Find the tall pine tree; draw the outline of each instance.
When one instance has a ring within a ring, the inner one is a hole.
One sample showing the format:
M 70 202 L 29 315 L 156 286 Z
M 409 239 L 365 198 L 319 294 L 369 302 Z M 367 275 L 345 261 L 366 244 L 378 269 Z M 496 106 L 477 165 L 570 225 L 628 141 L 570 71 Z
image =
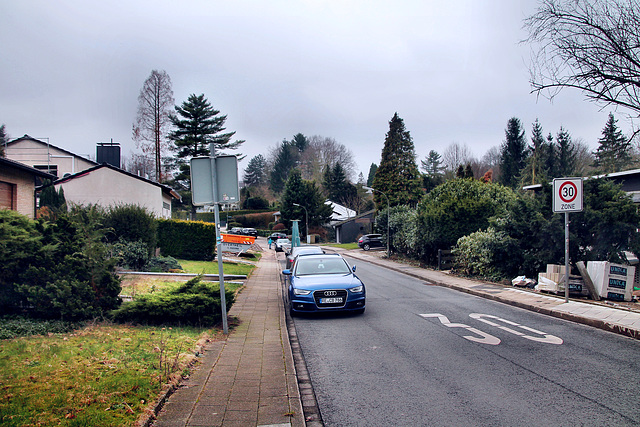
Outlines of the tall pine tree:
M 175 144 L 180 172 L 174 179 L 184 182 L 190 180 L 190 171 L 189 160 L 194 157 L 210 155 L 209 144 L 215 143 L 216 155 L 225 154 L 223 150 L 235 150 L 245 142 L 242 140 L 230 141 L 235 132 L 222 133 L 225 129 L 226 115 L 220 115 L 220 111 L 213 108 L 203 94 L 199 95 L 192 94 L 181 106 L 174 106 L 177 114 L 169 116 L 175 129 L 170 133 L 170 138 Z M 190 189 L 190 184 L 184 186 Z
M 608 120 L 602 132 L 602 138 L 599 139 L 599 146 L 594 154 L 595 158 L 594 166 L 599 169 L 602 173 L 610 173 L 622 171 L 632 165 L 633 161 L 631 154 L 632 147 L 631 144 L 618 128 L 613 114 L 609 112 Z
M 390 206 L 403 205 L 416 205 L 423 194 L 422 187 L 422 179 L 416 163 L 416 156 L 413 141 L 409 132 L 405 128 L 403 120 L 395 113 L 389 124 L 389 129 L 385 139 L 380 165 L 376 171 L 373 183 L 373 188 L 384 193 L 388 197 Z M 374 197 L 379 208 L 386 208 L 386 201 L 383 196 L 375 192 Z
M 243 179 L 245 186 L 250 187 L 258 187 L 265 184 L 267 175 L 266 168 L 266 161 L 263 155 L 259 154 L 259 155 L 253 157 L 249 162 L 244 172 Z
M 500 169 L 500 183 L 510 187 L 515 188 L 519 183 L 521 174 L 525 166 L 526 158 L 526 145 L 525 132 L 518 118 L 513 117 L 508 122 L 505 132 L 505 140 L 501 146 Z

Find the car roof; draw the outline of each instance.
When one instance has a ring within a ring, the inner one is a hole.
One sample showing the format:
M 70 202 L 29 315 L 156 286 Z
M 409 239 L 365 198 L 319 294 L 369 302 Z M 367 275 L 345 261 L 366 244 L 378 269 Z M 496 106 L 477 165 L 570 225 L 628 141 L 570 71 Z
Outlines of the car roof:
M 303 246 L 301 246 L 293 247 L 290 253 L 292 255 L 295 253 L 300 252 L 307 251 L 319 254 L 322 254 L 323 252 L 321 248 L 317 246 L 307 245 Z

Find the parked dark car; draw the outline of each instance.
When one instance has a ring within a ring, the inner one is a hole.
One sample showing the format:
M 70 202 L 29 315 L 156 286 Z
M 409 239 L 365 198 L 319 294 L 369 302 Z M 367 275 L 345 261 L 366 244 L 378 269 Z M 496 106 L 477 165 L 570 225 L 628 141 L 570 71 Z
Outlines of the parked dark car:
M 318 246 L 314 246 L 307 245 L 301 246 L 293 247 L 289 253 L 286 258 L 286 268 L 291 269 L 295 259 L 297 256 L 305 254 L 322 254 L 325 252 Z
M 242 234 L 242 228 L 240 227 L 232 227 L 228 232 L 228 234 L 234 234 L 238 235 Z
M 278 239 L 286 239 L 287 237 L 288 236 L 284 233 L 278 232 L 274 232 L 269 236 L 274 242 Z
M 350 268 L 344 258 L 338 254 L 307 254 L 299 257 L 296 261 L 292 270 L 286 269 L 282 273 L 289 277 L 288 295 L 289 309 L 292 315 L 305 312 L 348 311 L 362 314 L 365 310 L 366 293 L 364 284 L 355 274 L 355 266 Z
M 242 234 L 244 235 L 256 237 L 258 236 L 258 233 L 256 229 L 254 228 L 243 228 L 242 230 Z
M 369 234 L 361 236 L 358 242 L 358 246 L 364 250 L 367 251 L 373 247 L 384 247 L 385 243 L 382 238 L 382 234 Z

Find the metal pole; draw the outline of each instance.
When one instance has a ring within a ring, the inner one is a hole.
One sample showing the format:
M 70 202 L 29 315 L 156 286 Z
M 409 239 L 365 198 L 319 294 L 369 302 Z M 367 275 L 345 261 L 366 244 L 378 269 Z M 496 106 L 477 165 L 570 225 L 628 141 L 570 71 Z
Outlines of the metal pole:
M 383 194 L 387 200 L 387 251 L 387 258 L 391 259 L 390 258 L 390 205 L 388 197 L 383 192 Z
M 569 276 L 570 272 L 569 268 L 570 264 L 569 259 L 569 212 L 565 212 L 565 303 L 569 303 Z
M 218 195 L 215 163 L 214 163 L 212 180 L 213 184 L 214 211 L 214 215 L 216 234 L 216 255 L 218 263 L 221 311 L 223 327 L 223 333 L 228 335 L 228 325 L 227 318 L 226 299 L 224 281 L 223 263 L 221 253 L 221 240 Z M 215 147 L 214 143 L 210 143 L 210 154 L 213 162 L 215 162 Z

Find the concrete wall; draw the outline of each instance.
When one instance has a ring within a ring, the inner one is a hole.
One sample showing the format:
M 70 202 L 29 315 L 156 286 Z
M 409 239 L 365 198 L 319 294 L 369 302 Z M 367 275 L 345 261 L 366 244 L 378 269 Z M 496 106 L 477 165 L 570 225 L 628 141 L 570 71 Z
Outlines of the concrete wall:
M 170 218 L 171 214 L 170 205 L 170 198 L 165 197 L 160 187 L 106 167 L 103 167 L 92 171 L 56 185 L 56 189 L 63 188 L 66 201 L 82 205 L 96 204 L 104 207 L 128 204 L 138 205 L 146 208 L 158 217 L 165 218 Z M 168 203 L 169 209 L 165 209 L 164 203 Z
M 33 219 L 34 218 L 35 206 L 34 196 L 35 192 L 35 179 L 33 174 L 22 170 L 9 167 L 0 167 L 0 181 L 15 185 L 14 197 L 15 209 L 16 211 Z

